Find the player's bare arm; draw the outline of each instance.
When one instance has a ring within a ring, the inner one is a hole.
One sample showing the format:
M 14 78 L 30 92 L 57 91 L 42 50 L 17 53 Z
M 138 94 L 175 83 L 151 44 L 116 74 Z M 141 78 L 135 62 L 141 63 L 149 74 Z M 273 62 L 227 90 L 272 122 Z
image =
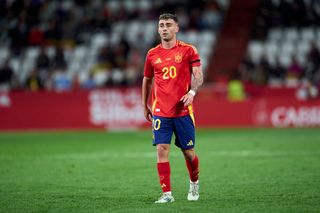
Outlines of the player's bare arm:
M 201 66 L 196 66 L 198 67 L 192 67 L 192 74 L 193 76 L 191 84 L 191 90 L 185 95 L 181 98 L 181 100 L 184 104 L 184 106 L 186 106 L 190 105 L 193 101 L 193 99 L 200 86 L 203 84 L 203 74 Z
M 193 79 L 191 83 L 191 90 L 192 90 L 196 93 L 201 85 L 203 84 L 203 74 L 202 69 L 199 65 L 198 67 L 193 67 L 192 69 Z
M 148 102 L 149 96 L 151 92 L 152 82 L 152 78 L 145 77 L 143 78 L 142 89 L 142 103 L 144 111 L 144 115 L 147 121 L 148 120 L 150 123 L 152 120 L 152 113 L 149 106 L 148 107 Z

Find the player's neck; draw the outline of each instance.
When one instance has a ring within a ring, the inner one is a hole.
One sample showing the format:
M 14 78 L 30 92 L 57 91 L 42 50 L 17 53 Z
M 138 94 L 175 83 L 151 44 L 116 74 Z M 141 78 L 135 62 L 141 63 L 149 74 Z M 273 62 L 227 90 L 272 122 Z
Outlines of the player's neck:
M 162 40 L 161 44 L 164 49 L 169 49 L 173 48 L 176 44 L 177 40 L 176 38 L 172 39 L 170 41 L 166 41 Z

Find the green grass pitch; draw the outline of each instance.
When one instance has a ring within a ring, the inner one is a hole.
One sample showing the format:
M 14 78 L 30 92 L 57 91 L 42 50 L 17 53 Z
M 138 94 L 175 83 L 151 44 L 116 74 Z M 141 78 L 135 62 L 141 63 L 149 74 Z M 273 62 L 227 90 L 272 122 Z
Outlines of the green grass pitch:
M 172 187 L 175 202 L 168 204 L 153 204 L 160 195 L 156 166 L 156 150 L 151 144 L 151 131 L 125 132 L 22 132 L 0 133 L 0 212 L 140 212 L 295 212 L 320 212 L 320 129 L 311 129 L 202 129 L 197 132 L 196 150 L 200 159 L 200 198 L 198 202 L 188 202 L 186 198 L 188 189 L 188 176 L 186 167 L 180 150 L 172 146 L 170 155 Z

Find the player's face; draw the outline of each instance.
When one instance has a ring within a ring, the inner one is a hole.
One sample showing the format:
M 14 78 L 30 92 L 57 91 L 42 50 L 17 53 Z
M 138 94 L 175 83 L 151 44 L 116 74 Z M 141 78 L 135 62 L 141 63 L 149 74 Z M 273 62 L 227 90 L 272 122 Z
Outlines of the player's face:
M 172 19 L 169 19 L 165 20 L 160 20 L 159 23 L 158 28 L 158 32 L 162 40 L 167 41 L 169 41 L 175 38 L 177 31 L 178 33 L 179 28 L 176 22 Z

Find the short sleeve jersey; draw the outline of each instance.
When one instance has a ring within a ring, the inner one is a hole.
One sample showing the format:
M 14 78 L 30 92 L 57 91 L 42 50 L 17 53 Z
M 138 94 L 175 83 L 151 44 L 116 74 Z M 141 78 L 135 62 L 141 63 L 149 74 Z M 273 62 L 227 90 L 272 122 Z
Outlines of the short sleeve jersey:
M 195 47 L 181 41 L 177 41 L 175 46 L 170 49 L 166 49 L 160 44 L 148 51 L 146 58 L 144 70 L 144 76 L 150 78 L 154 78 L 152 97 L 152 111 L 153 115 L 165 117 L 179 117 L 194 113 L 193 112 L 192 104 L 185 108 L 183 102 L 179 101 L 191 88 L 192 67 L 200 66 L 200 57 Z

